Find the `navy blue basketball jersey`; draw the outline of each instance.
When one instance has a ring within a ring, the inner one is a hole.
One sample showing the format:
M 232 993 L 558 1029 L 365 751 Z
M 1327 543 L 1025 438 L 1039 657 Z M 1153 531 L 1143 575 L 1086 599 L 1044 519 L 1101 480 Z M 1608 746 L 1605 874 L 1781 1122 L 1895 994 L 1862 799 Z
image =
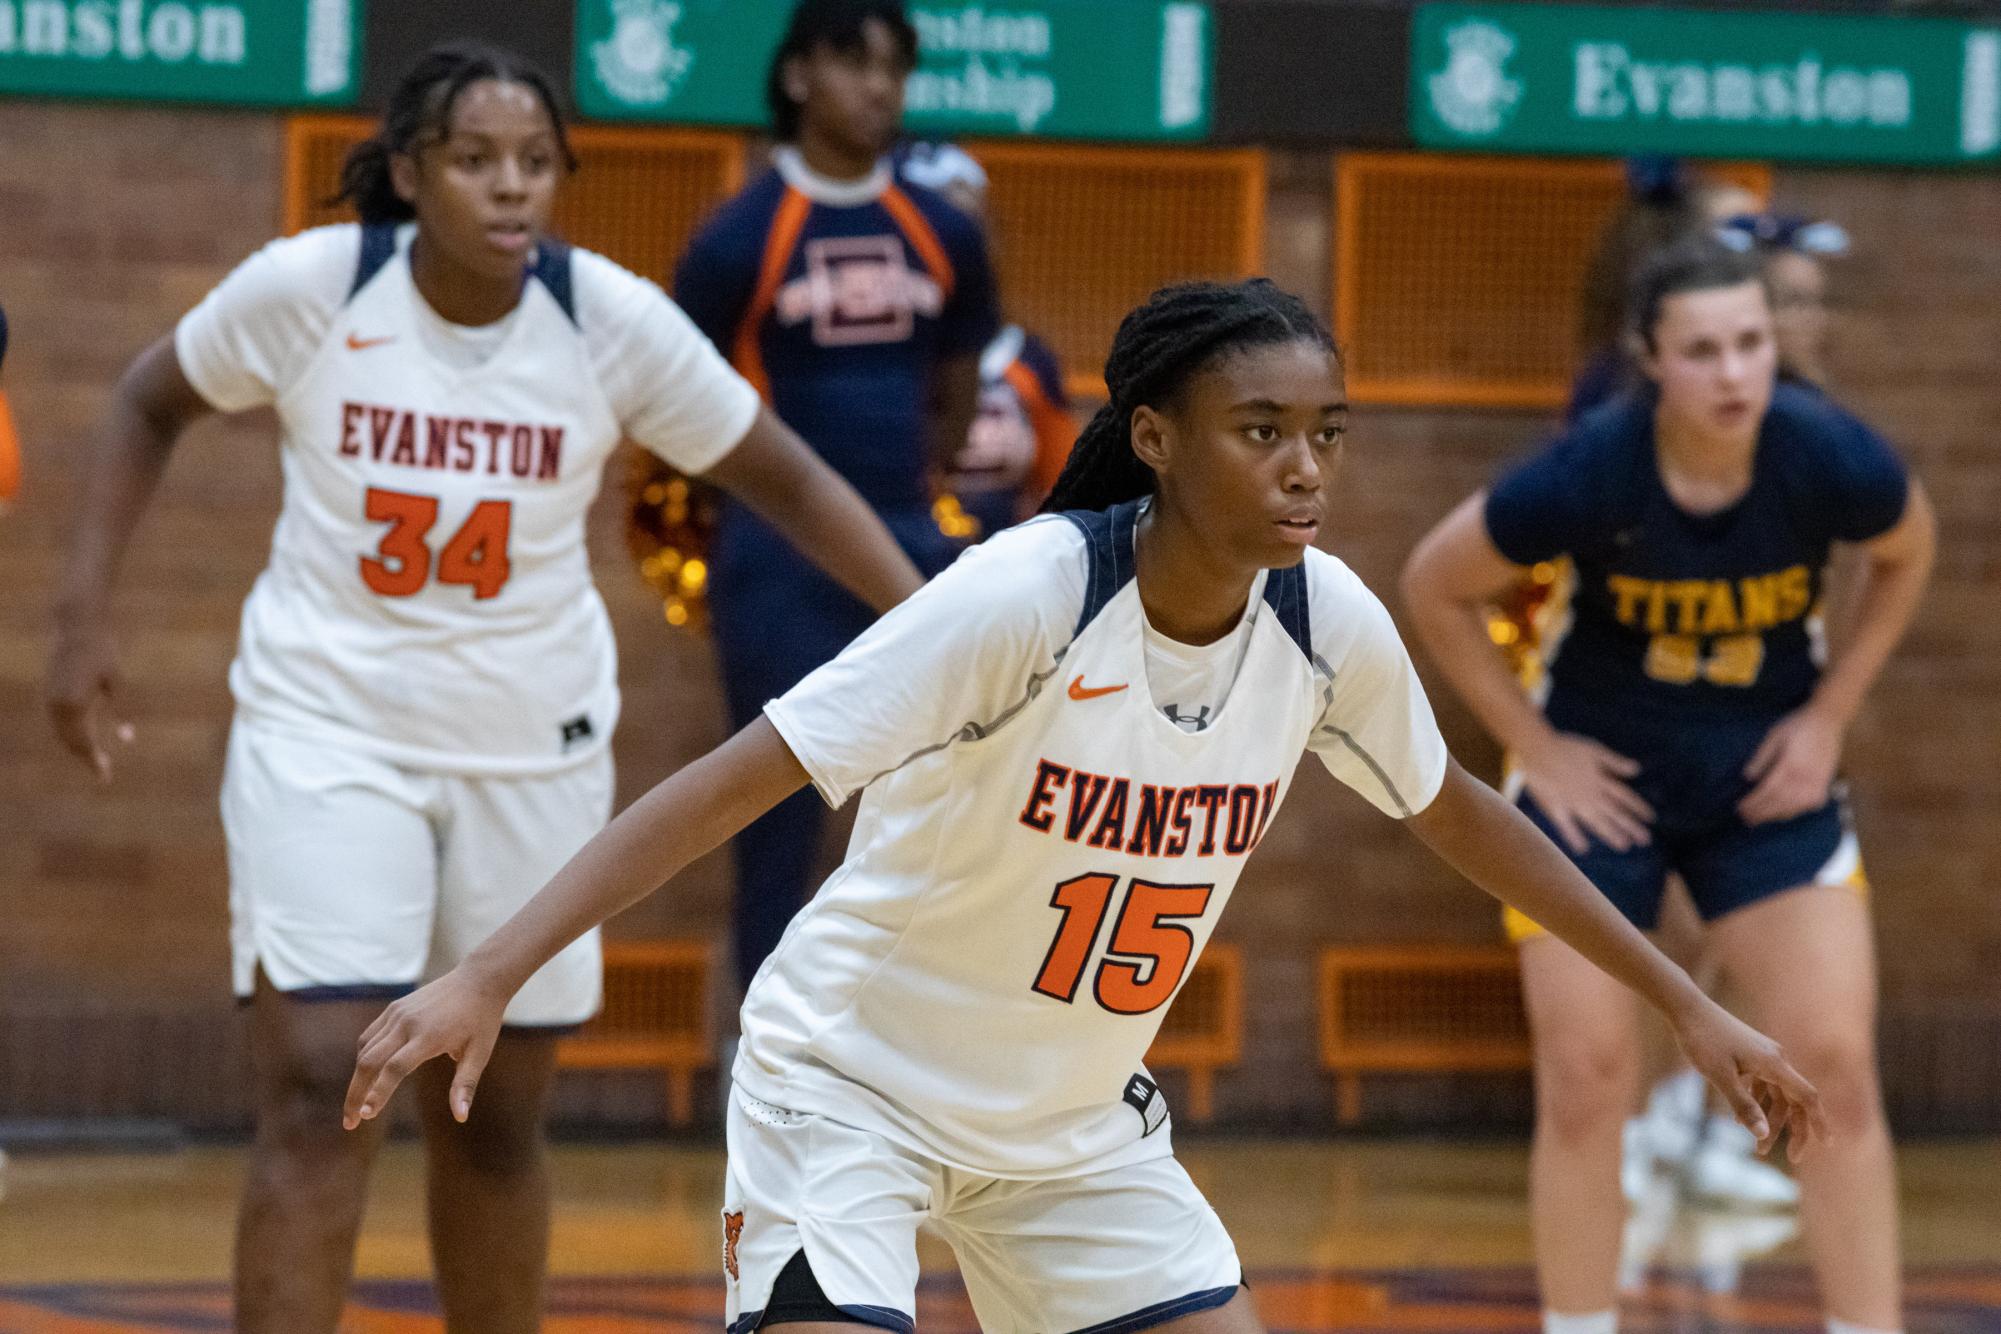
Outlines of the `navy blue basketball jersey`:
M 896 182 L 885 165 L 865 182 L 838 185 L 813 176 L 793 149 L 780 149 L 776 165 L 723 207 L 695 236 L 676 271 L 676 301 L 790 425 L 879 511 L 930 509 L 928 435 L 933 369 L 940 359 L 978 354 L 999 329 L 997 307 L 985 243 L 977 225 L 932 191 Z
M 1735 505 L 1712 515 L 1693 515 L 1674 503 L 1658 473 L 1652 391 L 1623 396 L 1590 413 L 1537 454 L 1504 473 L 1488 496 L 1484 517 L 1489 535 L 1503 556 L 1522 565 L 1568 560 L 1571 591 L 1567 628 L 1559 617 L 1544 647 L 1552 709 L 1560 702 L 1671 714 L 1781 715 L 1805 703 L 1819 677 L 1816 613 L 1830 544 L 1876 538 L 1898 523 L 1910 485 L 1902 462 L 1874 431 L 1815 391 L 1781 382 L 1761 427 L 1750 488 Z

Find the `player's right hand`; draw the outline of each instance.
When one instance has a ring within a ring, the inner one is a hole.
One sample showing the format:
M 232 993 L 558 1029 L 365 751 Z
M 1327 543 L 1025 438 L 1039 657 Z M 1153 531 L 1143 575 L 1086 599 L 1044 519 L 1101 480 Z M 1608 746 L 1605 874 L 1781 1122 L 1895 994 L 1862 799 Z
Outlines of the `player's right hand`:
M 1573 853 L 1581 856 L 1588 851 L 1592 837 L 1620 853 L 1650 843 L 1654 810 L 1626 781 L 1640 773 L 1640 764 L 1589 738 L 1576 734 L 1552 732 L 1546 741 L 1516 757 L 1524 785 Z
M 112 744 L 129 745 L 136 734 L 130 723 L 116 717 L 112 703 L 118 684 L 114 648 L 108 634 L 94 629 L 62 629 L 58 633 L 46 683 L 46 698 L 55 730 L 65 748 L 91 766 L 101 784 L 109 784 L 113 775 Z
M 482 986 L 475 974 L 462 966 L 390 1005 L 360 1037 L 356 1069 L 344 1102 L 343 1124 L 349 1131 L 380 1114 L 403 1079 L 427 1061 L 448 1054 L 457 1066 L 448 1095 L 453 1118 L 463 1123 L 468 1117 L 476 1086 L 498 1038 L 508 998 Z

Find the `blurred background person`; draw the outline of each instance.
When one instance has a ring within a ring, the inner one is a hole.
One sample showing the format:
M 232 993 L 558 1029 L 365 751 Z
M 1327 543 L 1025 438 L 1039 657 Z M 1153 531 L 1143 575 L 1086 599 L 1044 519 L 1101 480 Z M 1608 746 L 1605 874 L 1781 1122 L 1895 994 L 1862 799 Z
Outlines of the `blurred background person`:
M 922 573 L 935 575 L 964 545 L 941 532 L 932 512 L 936 489 L 968 437 L 978 403 L 980 355 L 999 327 L 987 250 L 978 225 L 935 192 L 896 180 L 888 154 L 900 134 L 905 80 L 915 64 L 918 38 L 899 0 L 801 0 L 769 65 L 766 92 L 778 144 L 773 165 L 702 226 L 677 268 L 674 291 L 683 308 L 794 430 L 873 506 Z M 711 552 L 708 604 L 733 731 L 741 728 L 870 625 L 875 612 L 828 580 L 801 551 L 743 506 L 722 505 Z M 823 804 L 802 790 L 753 823 L 731 843 L 737 875 L 732 948 L 739 986 L 747 986 L 808 894 L 825 822 Z
M 1756 214 L 1762 204 L 1756 195 L 1740 186 L 1703 177 L 1681 159 L 1669 155 L 1643 154 L 1625 160 L 1627 197 L 1607 225 L 1587 266 L 1579 334 L 1579 367 L 1565 411 L 1566 421 L 1573 421 L 1621 391 L 1637 387 L 1643 378 L 1636 369 L 1625 337 L 1630 324 L 1627 302 L 1633 278 L 1648 259 L 1680 239 L 1714 227 L 1729 217 Z
M 1046 342 L 1018 323 L 1007 321 L 981 354 L 979 410 L 964 446 L 951 459 L 945 479 L 946 493 L 977 527 L 972 536 L 985 537 L 1033 514 L 1060 474 L 1078 432 L 1065 388 L 1060 361 Z M 988 224 L 988 175 L 971 155 L 954 144 L 917 142 L 900 145 L 895 158 L 901 178 L 936 191 L 986 228 Z

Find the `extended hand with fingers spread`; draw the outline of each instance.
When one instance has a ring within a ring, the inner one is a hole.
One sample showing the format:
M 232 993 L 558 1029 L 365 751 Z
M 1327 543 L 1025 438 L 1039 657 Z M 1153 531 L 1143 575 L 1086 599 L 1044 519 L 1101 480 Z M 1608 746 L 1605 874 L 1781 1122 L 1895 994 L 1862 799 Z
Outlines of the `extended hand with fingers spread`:
M 350 1130 L 381 1114 L 398 1085 L 419 1066 L 439 1056 L 451 1056 L 457 1067 L 449 1092 L 452 1115 L 462 1123 L 468 1118 L 477 1084 L 497 1042 L 509 996 L 483 984 L 463 965 L 388 1007 L 360 1037 L 356 1069 L 343 1106 L 343 1125 Z
M 1789 1155 L 1796 1163 L 1828 1134 L 1817 1090 L 1789 1063 L 1778 1044 L 1733 1016 L 1705 996 L 1688 1014 L 1674 1019 L 1676 1037 L 1691 1064 L 1726 1098 L 1736 1119 L 1756 1136 L 1759 1154 L 1768 1153 L 1783 1131 L 1790 1129 Z

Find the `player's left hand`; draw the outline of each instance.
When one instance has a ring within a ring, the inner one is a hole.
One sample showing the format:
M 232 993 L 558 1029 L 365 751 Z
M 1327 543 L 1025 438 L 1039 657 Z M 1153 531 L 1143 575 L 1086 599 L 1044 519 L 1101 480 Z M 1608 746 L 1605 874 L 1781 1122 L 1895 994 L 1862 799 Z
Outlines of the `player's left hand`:
M 1809 704 L 1784 717 L 1770 730 L 1744 770 L 1754 786 L 1738 805 L 1739 815 L 1749 825 L 1795 818 L 1826 804 L 1839 762 L 1845 732 L 1839 721 Z
M 1790 1128 L 1789 1155 L 1796 1163 L 1828 1134 L 1818 1092 L 1792 1065 L 1776 1042 L 1736 1018 L 1705 996 L 1696 1011 L 1675 1021 L 1675 1037 L 1692 1065 L 1724 1096 L 1737 1120 L 1757 1138 L 1757 1152 L 1767 1154 L 1782 1132 Z
M 447 1054 L 457 1066 L 449 1091 L 450 1109 L 456 1121 L 467 1120 L 476 1086 L 498 1038 L 509 997 L 483 985 L 476 975 L 463 965 L 389 1006 L 364 1032 L 359 1040 L 357 1065 L 344 1102 L 343 1125 L 349 1130 L 381 1114 L 400 1082 L 425 1062 Z

